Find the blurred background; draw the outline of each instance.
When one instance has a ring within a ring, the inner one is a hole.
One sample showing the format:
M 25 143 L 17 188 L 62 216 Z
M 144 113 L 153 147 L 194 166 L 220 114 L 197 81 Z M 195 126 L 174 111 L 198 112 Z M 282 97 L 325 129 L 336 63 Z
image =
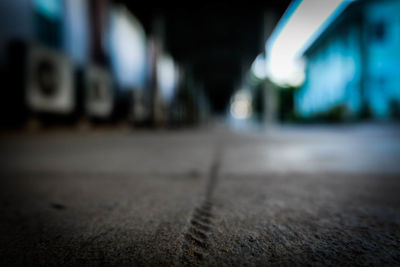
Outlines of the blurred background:
M 0 0 L 0 266 L 110 265 L 115 266 L 148 265 L 205 265 L 209 266 L 262 265 L 269 263 L 279 265 L 400 265 L 400 179 L 400 0 L 296 0 L 167 2 L 115 0 Z
M 50 0 L 6 0 L 1 3 L 0 62 L 3 89 L 1 93 L 1 124 L 3 128 L 42 125 L 126 122 L 134 126 L 169 127 L 202 124 L 217 115 L 233 125 L 257 124 L 263 126 L 276 122 L 344 122 L 366 120 L 382 121 L 394 120 L 399 117 L 400 81 L 397 65 L 400 61 L 399 46 L 399 22 L 395 15 L 399 8 L 398 1 L 332 1 L 320 3 L 316 1 L 270 1 L 241 4 L 229 4 L 223 1 L 191 5 L 145 5 L 128 1 Z

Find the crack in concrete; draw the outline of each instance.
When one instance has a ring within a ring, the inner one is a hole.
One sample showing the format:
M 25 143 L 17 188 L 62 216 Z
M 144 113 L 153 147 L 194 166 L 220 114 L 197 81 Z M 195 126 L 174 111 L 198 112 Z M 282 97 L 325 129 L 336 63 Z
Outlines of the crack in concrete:
M 206 186 L 204 199 L 199 206 L 195 208 L 189 221 L 189 225 L 187 229 L 183 234 L 182 255 L 181 253 L 180 262 L 184 265 L 197 265 L 204 259 L 207 254 L 207 251 L 209 247 L 208 238 L 213 229 L 213 221 L 214 214 L 212 211 L 214 205 L 213 196 L 215 189 L 221 164 L 222 156 L 222 148 L 217 148 L 209 173 L 208 181 Z

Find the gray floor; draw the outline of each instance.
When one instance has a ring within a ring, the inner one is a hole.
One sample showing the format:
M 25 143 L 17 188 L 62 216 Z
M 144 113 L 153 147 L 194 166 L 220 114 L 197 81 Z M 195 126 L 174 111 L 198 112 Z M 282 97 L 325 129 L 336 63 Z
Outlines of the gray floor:
M 345 126 L 287 126 L 255 131 L 232 132 L 221 126 L 208 129 L 173 131 L 153 131 L 103 130 L 80 132 L 69 130 L 46 131 L 39 133 L 2 133 L 0 139 L 0 187 L 0 266 L 33 265 L 47 266 L 74 265 L 279 265 L 400 265 L 400 127 L 393 125 L 349 125 Z

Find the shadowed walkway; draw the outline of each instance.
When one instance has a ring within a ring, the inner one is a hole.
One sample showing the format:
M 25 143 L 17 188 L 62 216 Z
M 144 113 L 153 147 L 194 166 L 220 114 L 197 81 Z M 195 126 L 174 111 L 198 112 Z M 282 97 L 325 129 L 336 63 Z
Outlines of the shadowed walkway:
M 234 133 L 222 128 L 165 132 L 143 132 L 101 131 L 80 133 L 63 131 L 1 136 L 1 180 L 0 261 L 2 266 L 29 265 L 186 265 L 238 265 L 253 264 L 302 265 L 306 263 L 328 265 L 358 264 L 393 265 L 400 264 L 399 242 L 400 238 L 400 128 L 393 126 L 358 125 L 354 126 L 301 128 L 297 127 L 281 127 L 264 132 Z

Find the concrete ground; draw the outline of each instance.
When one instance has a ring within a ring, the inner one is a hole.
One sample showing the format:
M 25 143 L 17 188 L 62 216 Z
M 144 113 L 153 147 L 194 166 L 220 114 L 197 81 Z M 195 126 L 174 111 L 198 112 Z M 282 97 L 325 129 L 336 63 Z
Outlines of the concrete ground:
M 232 132 L 222 127 L 207 129 L 172 131 L 153 131 L 103 130 L 78 132 L 70 130 L 48 131 L 37 133 L 3 133 L 0 137 L 0 266 L 56 266 L 207 265 L 223 266 L 242 265 L 341 265 L 400 265 L 400 127 L 395 125 L 348 125 L 344 126 L 284 126 L 262 131 Z

